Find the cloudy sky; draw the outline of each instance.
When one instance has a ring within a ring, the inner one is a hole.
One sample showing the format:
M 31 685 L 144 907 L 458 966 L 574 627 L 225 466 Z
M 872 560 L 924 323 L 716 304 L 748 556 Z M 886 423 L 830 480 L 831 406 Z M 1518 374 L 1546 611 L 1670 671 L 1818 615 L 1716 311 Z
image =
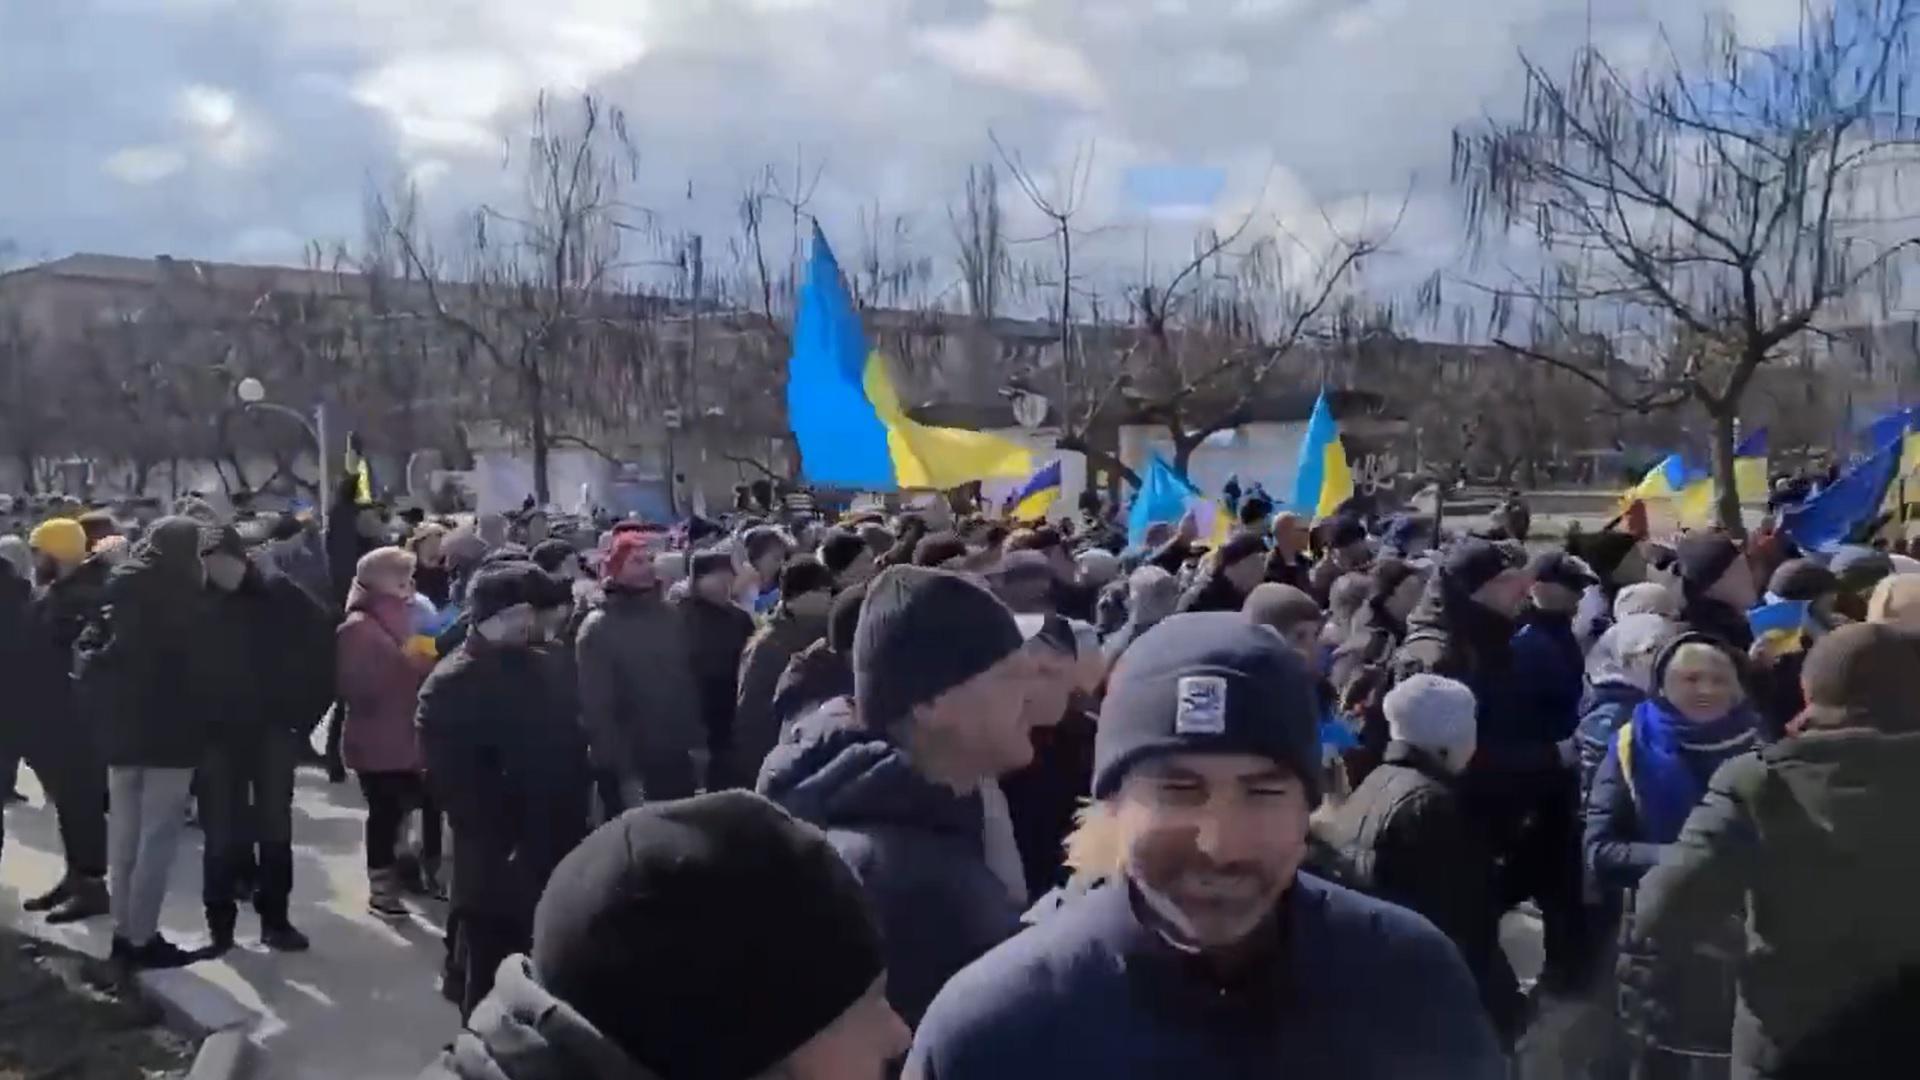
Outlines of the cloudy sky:
M 0 240 L 16 263 L 84 251 L 297 263 L 306 242 L 352 242 L 360 232 L 365 191 L 411 178 L 436 222 L 480 201 L 512 201 L 511 148 L 536 93 L 595 90 L 622 106 L 644 157 L 633 199 L 679 227 L 727 232 L 740 190 L 765 165 L 803 159 L 822 173 L 813 209 L 834 237 L 857 234 L 860 209 L 905 216 L 913 241 L 944 267 L 952 262 L 946 208 L 957 200 L 967 165 L 992 158 L 991 130 L 1045 182 L 1090 145 L 1094 154 L 1082 222 L 1099 229 L 1104 258 L 1133 258 L 1194 224 L 1186 219 L 1144 230 L 1140 175 L 1219 177 L 1209 214 L 1230 221 L 1257 199 L 1266 218 L 1300 222 L 1325 207 L 1341 222 L 1388 215 L 1412 192 L 1394 252 L 1410 268 L 1445 262 L 1458 250 L 1458 209 L 1445 184 L 1449 131 L 1460 122 L 1513 107 L 1520 49 L 1551 62 L 1591 36 L 1629 65 L 1655 49 L 1655 12 L 1684 43 L 1711 12 L 1731 12 L 1749 42 L 1790 37 L 1800 0 L 509 0 L 0 0 Z M 1015 230 L 1031 225 L 1031 213 L 1006 189 Z

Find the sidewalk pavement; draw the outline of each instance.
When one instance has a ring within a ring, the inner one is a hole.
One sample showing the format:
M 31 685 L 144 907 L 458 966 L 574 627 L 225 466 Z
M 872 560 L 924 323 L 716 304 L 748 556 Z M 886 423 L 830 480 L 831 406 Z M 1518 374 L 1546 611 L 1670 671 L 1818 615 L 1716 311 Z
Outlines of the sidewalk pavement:
M 368 914 L 362 839 L 364 808 L 356 785 L 330 785 L 320 772 L 302 768 L 292 808 L 296 871 L 291 920 L 314 941 L 311 953 L 277 954 L 262 950 L 252 912 L 242 905 L 237 947 L 227 956 L 178 971 L 148 973 L 142 978 L 207 1028 L 225 1027 L 252 1014 L 252 1040 L 256 1045 L 252 1075 L 267 1080 L 412 1080 L 458 1029 L 457 1012 L 437 993 L 436 980 L 442 964 L 444 904 L 414 901 L 414 918 L 395 925 Z M 24 900 L 53 886 L 63 867 L 54 816 L 29 770 L 21 770 L 21 788 L 31 803 L 6 808 L 6 846 L 0 854 L 0 923 L 103 957 L 109 949 L 110 921 L 102 917 L 77 926 L 52 926 L 20 909 Z M 200 833 L 189 829 L 176 862 L 162 921 L 165 935 L 190 950 L 208 942 L 200 902 Z

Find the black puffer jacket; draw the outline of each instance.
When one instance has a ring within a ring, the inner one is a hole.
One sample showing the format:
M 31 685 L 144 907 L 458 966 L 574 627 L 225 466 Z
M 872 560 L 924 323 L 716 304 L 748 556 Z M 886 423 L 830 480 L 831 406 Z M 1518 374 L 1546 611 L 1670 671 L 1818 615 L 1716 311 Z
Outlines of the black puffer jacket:
M 539 648 L 499 648 L 475 634 L 438 666 L 421 687 L 417 719 L 431 790 L 453 825 L 455 874 L 451 892 L 454 906 L 526 924 L 554 866 L 587 832 L 590 784 L 585 737 L 573 719 L 574 699 L 554 685 L 550 660 Z
M 1493 855 L 1461 810 L 1453 779 L 1430 755 L 1406 743 L 1389 742 L 1382 761 L 1328 820 L 1314 830 L 1319 838 L 1340 853 L 1356 887 L 1425 916 L 1453 941 L 1474 976 L 1495 1028 L 1509 1041 L 1517 1034 L 1520 1004 L 1516 978 L 1498 941 L 1498 924 L 1505 907 L 1498 896 Z
M 1705 939 L 1729 919 L 1744 914 L 1746 927 L 1733 1032 L 1734 1077 L 1772 1080 L 1910 1076 L 1914 1023 L 1920 1011 L 1920 848 L 1912 832 L 1920 814 L 1920 733 L 1889 734 L 1855 727 L 1811 733 L 1732 760 L 1716 772 L 1704 801 L 1689 818 L 1678 840 L 1641 882 L 1633 929 L 1656 944 Z
M 101 747 L 109 766 L 196 768 L 202 759 L 221 681 L 237 677 L 239 658 L 220 656 L 214 645 L 199 549 L 200 525 L 191 518 L 169 517 L 157 522 L 146 539 L 109 577 L 98 619 L 88 625 L 75 647 L 82 705 L 97 721 Z

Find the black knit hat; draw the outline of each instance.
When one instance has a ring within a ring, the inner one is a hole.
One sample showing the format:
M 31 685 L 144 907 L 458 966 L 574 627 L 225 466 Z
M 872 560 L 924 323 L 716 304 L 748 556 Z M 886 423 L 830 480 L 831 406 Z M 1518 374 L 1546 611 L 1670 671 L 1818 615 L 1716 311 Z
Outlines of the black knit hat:
M 1310 806 L 1319 800 L 1320 754 L 1315 679 L 1277 635 L 1236 612 L 1175 614 L 1156 625 L 1127 649 L 1110 677 L 1096 732 L 1093 796 L 1104 799 L 1118 790 L 1128 770 L 1145 758 L 1168 753 L 1254 754 L 1281 763 L 1307 786 Z
M 828 624 L 826 636 L 830 650 L 844 657 L 851 653 L 868 584 L 862 583 L 843 590 L 836 596 L 828 617 Z
M 925 567 L 891 566 L 869 583 L 854 639 L 852 655 L 856 702 L 866 725 L 879 731 L 905 718 L 911 709 L 986 671 L 1020 648 L 1023 640 L 1010 610 L 975 578 Z
M 672 1080 L 746 1080 L 766 1074 L 855 1005 L 884 970 L 880 940 L 859 883 L 820 832 L 755 794 L 731 791 L 645 806 L 612 820 L 581 841 L 555 868 L 534 914 L 531 956 L 536 979 L 645 1069 Z
M 789 560 L 781 569 L 779 580 L 779 591 L 782 598 L 789 599 L 817 590 L 830 590 L 833 586 L 833 575 L 819 560 L 807 556 L 799 556 Z
M 836 529 L 828 533 L 820 548 L 820 557 L 825 566 L 836 575 L 842 573 L 856 561 L 861 553 L 870 549 L 859 535 L 845 529 Z

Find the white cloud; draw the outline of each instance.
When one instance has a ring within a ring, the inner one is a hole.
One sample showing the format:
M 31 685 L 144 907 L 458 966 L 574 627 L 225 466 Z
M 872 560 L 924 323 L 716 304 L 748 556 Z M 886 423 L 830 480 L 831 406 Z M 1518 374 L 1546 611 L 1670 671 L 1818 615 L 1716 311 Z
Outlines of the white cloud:
M 235 123 L 238 111 L 237 99 L 230 91 L 203 84 L 194 84 L 183 88 L 178 95 L 178 113 L 182 120 L 193 127 L 211 131 L 219 131 L 229 128 Z
M 970 26 L 939 26 L 926 29 L 915 35 L 915 48 L 956 71 L 987 82 L 1088 107 L 1097 106 L 1105 96 L 1099 78 L 1085 56 L 1074 46 L 1040 36 L 1024 19 L 1009 15 L 995 15 Z
M 140 186 L 151 185 L 179 173 L 186 165 L 186 155 L 176 147 L 164 145 L 126 147 L 109 155 L 102 164 L 103 169 L 111 176 L 125 183 Z

